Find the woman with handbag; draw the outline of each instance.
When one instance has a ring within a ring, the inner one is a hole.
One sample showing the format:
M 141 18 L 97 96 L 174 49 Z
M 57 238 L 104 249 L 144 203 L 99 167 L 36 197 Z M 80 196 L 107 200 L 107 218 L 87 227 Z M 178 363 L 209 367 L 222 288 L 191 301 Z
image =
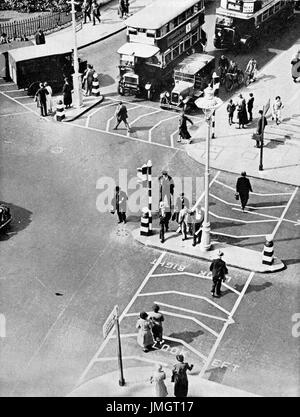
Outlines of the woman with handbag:
M 241 174 L 241 177 L 238 178 L 236 185 L 236 193 L 235 195 L 236 199 L 240 198 L 242 211 L 244 212 L 249 198 L 249 192 L 253 192 L 251 184 L 249 180 L 246 176 L 246 172 L 244 170 Z

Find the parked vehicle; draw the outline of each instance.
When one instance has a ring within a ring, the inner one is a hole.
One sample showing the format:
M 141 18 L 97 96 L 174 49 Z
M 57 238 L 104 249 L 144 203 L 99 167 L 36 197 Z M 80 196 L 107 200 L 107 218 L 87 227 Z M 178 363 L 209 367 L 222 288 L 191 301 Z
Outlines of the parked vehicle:
M 168 96 L 166 92 L 161 95 L 160 102 L 160 108 L 178 110 L 183 108 L 187 113 L 197 109 L 194 103 L 196 99 L 202 96 L 204 90 L 212 80 L 212 76 L 215 68 L 215 58 L 207 54 L 198 54 L 196 53 L 189 56 L 174 68 L 174 87 Z
M 10 212 L 10 208 L 3 204 L 0 204 L 0 230 L 3 230 L 8 226 L 12 219 L 12 216 Z

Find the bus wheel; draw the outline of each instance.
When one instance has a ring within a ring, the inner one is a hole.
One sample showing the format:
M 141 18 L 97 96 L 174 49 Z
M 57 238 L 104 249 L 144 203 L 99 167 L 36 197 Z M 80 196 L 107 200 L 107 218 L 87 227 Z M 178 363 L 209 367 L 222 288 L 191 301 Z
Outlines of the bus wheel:
M 227 92 L 228 92 L 232 91 L 233 87 L 233 83 L 234 85 L 232 78 L 230 77 L 226 77 L 225 82 L 225 88 Z

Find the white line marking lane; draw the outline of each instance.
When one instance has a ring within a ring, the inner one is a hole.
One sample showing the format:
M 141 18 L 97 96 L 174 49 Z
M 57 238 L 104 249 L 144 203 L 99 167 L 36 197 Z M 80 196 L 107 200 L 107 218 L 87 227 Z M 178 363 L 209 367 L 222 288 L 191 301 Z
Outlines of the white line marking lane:
M 206 362 L 204 366 L 201 370 L 199 376 L 203 377 L 215 354 L 219 345 L 220 345 L 222 339 L 226 331 L 226 330 L 230 323 L 226 322 L 223 327 L 217 338 L 213 347 L 210 352 Z M 238 298 L 235 303 L 234 307 L 231 311 L 230 316 L 232 318 L 236 311 L 252 279 L 254 275 L 254 272 L 251 272 L 249 275 L 247 280 Z
M 252 192 L 251 195 L 255 195 L 264 197 L 267 196 L 279 196 L 288 195 L 292 195 L 292 192 L 274 193 L 260 193 Z M 235 192 L 236 190 L 235 188 L 228 185 L 218 180 L 215 181 L 215 182 L 222 186 L 231 190 Z
M 291 197 L 282 214 L 279 220 L 272 233 L 273 238 L 273 240 L 282 222 L 283 221 L 286 214 L 294 198 L 295 197 L 298 190 L 298 186 L 294 191 Z
M 139 294 L 147 283 L 153 273 L 161 262 L 164 256 L 165 256 L 165 252 L 163 252 L 159 257 L 137 290 L 135 294 L 122 313 L 119 318 L 119 322 L 122 323 L 121 322 L 135 301 Z M 104 349 L 110 340 L 112 336 L 114 333 L 115 329 L 113 328 L 111 332 L 101 345 L 88 365 L 80 377 L 75 386 L 76 387 L 80 385 L 84 380 L 85 377 L 96 361 L 98 357 Z

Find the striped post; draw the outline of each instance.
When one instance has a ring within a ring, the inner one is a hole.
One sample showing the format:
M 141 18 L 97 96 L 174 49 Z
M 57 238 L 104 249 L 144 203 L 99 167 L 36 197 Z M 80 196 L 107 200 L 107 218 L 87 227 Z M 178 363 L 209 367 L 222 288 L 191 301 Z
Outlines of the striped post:
M 149 233 L 151 236 L 152 232 L 152 162 L 150 159 L 147 164 L 148 170 L 148 201 L 149 219 Z
M 211 119 L 212 119 L 211 122 L 212 136 L 211 136 L 213 140 L 215 137 L 215 111 L 213 111 Z
M 150 233 L 149 228 L 149 211 L 146 207 L 142 209 L 142 213 L 143 213 L 141 218 L 140 231 L 140 235 L 143 236 L 149 236 Z
M 63 100 L 59 100 L 56 106 L 56 121 L 61 122 L 64 118 L 65 120 L 65 106 L 62 101 Z
M 274 261 L 274 253 L 273 236 L 271 235 L 267 235 L 266 238 L 266 243 L 265 241 L 262 257 L 262 263 L 268 265 L 272 265 Z
M 98 75 L 95 71 L 93 75 L 92 88 L 92 95 L 95 96 L 100 96 L 100 87 L 98 77 Z

